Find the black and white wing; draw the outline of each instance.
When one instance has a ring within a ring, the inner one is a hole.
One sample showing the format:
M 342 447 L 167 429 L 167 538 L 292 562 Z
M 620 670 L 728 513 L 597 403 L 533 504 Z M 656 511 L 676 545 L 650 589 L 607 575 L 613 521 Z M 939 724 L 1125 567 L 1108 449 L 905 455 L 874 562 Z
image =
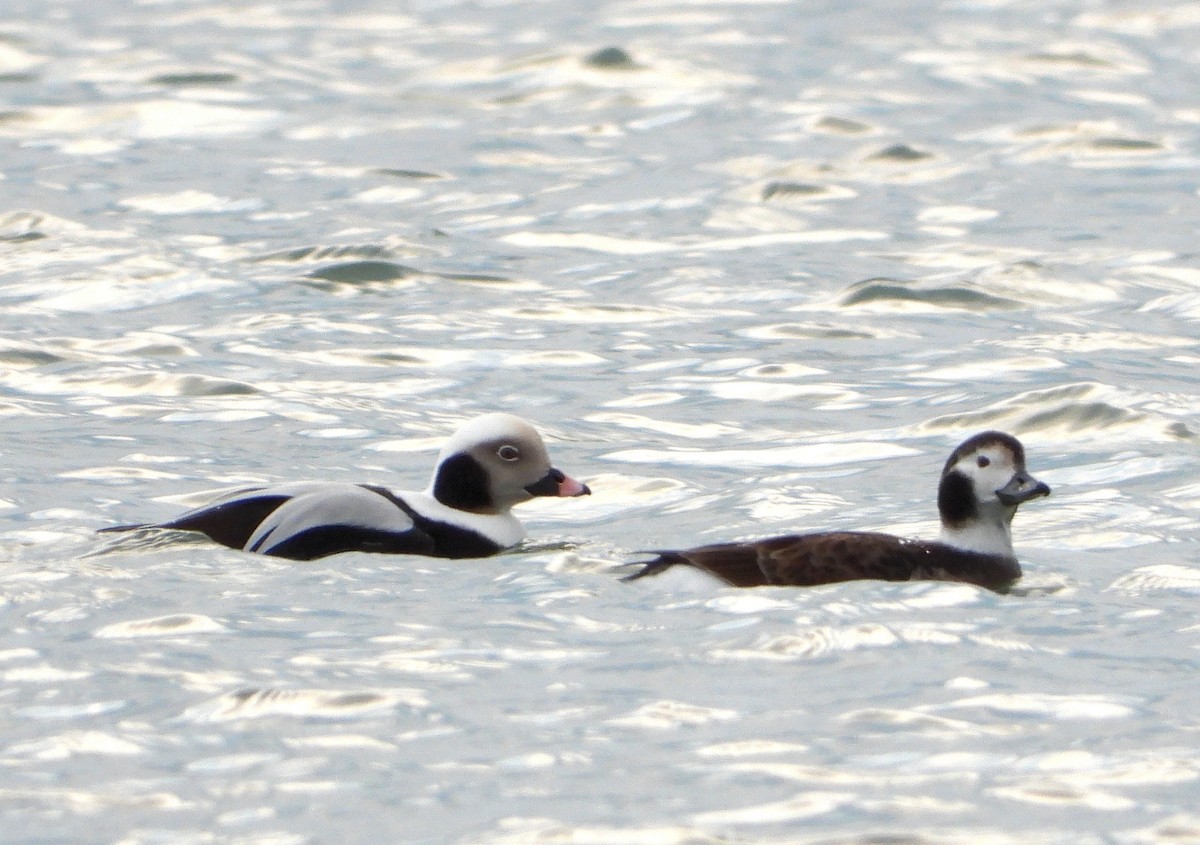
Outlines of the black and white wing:
M 311 488 L 290 497 L 261 520 L 242 546 L 246 551 L 301 560 L 309 560 L 346 551 L 429 554 L 434 551 L 434 539 L 416 526 L 413 517 L 394 500 L 366 487 L 352 484 L 314 484 Z
M 228 547 L 305 561 L 345 551 L 434 554 L 434 538 L 416 526 L 413 518 L 397 498 L 374 489 L 347 483 L 304 482 L 235 491 L 169 521 L 157 524 L 121 526 L 104 530 L 116 531 L 150 527 L 199 532 Z

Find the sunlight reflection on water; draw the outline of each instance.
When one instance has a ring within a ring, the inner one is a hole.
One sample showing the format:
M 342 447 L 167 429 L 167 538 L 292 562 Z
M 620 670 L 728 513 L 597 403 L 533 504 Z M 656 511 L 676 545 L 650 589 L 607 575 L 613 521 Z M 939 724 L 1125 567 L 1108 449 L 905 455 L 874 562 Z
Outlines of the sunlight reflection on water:
M 1105 10 L 1072 0 L 1034 6 L 747 3 L 563 4 L 428 4 L 401 15 L 372 3 L 244 8 L 201 0 L 188 4 L 67 4 L 0 24 L 0 189 L 0 415 L 5 421 L 0 568 L 0 709 L 7 718 L 0 825 L 10 837 L 121 842 L 798 843 L 1169 843 L 1199 839 L 1193 754 L 1198 522 L 1195 216 L 1195 9 L 1181 4 Z M 206 501 L 215 487 L 322 477 L 422 489 L 443 439 L 464 417 L 496 408 L 535 419 L 559 465 L 589 482 L 592 498 L 522 505 L 529 544 L 480 562 L 346 555 L 306 564 L 259 559 L 172 532 L 115 543 L 92 531 Z M 739 592 L 703 580 L 618 582 L 640 550 L 827 527 L 934 534 L 936 480 L 947 450 L 983 427 L 1016 432 L 1054 496 L 1022 509 L 1013 530 L 1027 577 L 1006 597 L 955 584 L 855 584 Z

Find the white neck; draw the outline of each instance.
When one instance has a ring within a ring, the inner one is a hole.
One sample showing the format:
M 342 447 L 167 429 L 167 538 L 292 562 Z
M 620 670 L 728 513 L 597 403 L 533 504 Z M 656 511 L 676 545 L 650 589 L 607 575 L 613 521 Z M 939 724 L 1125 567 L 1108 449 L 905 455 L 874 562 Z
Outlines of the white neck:
M 1011 522 L 1016 508 L 1007 508 L 996 504 L 981 506 L 979 517 L 962 525 L 952 526 L 943 524 L 940 538 L 941 542 L 967 551 L 1011 557 L 1015 557 L 1012 543 Z

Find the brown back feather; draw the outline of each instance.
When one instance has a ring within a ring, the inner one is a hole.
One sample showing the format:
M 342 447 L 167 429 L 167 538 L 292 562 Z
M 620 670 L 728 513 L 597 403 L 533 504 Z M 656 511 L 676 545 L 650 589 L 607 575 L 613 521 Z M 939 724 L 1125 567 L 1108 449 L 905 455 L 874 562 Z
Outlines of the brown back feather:
M 786 536 L 742 544 L 720 544 L 664 554 L 656 562 L 656 572 L 678 563 L 684 563 L 708 572 L 733 586 L 744 587 L 774 585 L 808 586 L 862 579 L 894 581 L 921 580 L 943 580 L 968 582 L 992 589 L 1004 589 L 1022 575 L 1018 563 L 1012 558 L 968 552 L 939 543 L 907 540 L 886 534 L 863 532 L 827 532 Z

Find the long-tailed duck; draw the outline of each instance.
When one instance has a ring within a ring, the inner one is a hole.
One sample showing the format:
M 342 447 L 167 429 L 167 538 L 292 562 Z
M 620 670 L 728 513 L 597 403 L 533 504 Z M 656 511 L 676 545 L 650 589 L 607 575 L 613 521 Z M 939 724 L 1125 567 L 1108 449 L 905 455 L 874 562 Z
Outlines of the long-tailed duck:
M 574 497 L 591 494 L 587 486 L 551 466 L 545 445 L 537 431 L 522 418 L 494 412 L 469 421 L 450 437 L 441 451 L 429 486 L 425 491 L 396 493 L 379 486 L 344 483 L 302 482 L 239 490 L 167 522 L 111 527 L 101 531 L 124 531 L 150 527 L 201 532 L 222 545 L 257 553 L 302 561 L 347 551 L 414 554 L 450 558 L 483 557 L 519 543 L 527 534 L 510 508 L 538 496 Z
M 762 540 L 709 545 L 680 551 L 665 551 L 622 580 L 633 580 L 658 573 L 680 564 L 697 568 L 735 587 L 775 585 L 807 586 L 860 579 L 961 581 L 1003 591 L 1023 574 L 1012 547 L 1011 521 L 1021 503 L 1050 494 L 1050 488 L 1027 473 L 1023 446 L 1015 437 L 990 430 L 971 437 L 956 448 L 945 464 L 937 492 L 942 529 L 939 541 L 909 540 L 882 533 L 837 531 L 784 536 Z

